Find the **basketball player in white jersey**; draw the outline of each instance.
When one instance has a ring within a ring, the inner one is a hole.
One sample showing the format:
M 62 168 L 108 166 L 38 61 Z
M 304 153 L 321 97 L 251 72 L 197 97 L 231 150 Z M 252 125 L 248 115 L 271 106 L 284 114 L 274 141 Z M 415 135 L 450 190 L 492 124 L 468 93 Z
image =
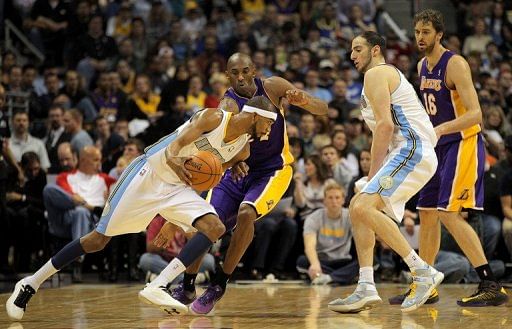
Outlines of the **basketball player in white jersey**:
M 277 110 L 267 98 L 259 96 L 249 100 L 238 115 L 218 109 L 206 109 L 199 112 L 175 131 L 148 148 L 126 168 L 108 199 L 98 226 L 94 231 L 68 244 L 34 274 L 24 278 L 17 283 L 13 293 L 6 303 L 6 309 L 10 319 L 19 320 L 23 317 L 27 303 L 44 281 L 78 257 L 85 254 L 102 250 L 113 236 L 139 232 L 145 229 L 153 218 L 158 214 L 186 231 L 198 231 L 195 243 L 188 243 L 163 271 L 139 293 L 140 298 L 144 301 L 158 306 L 169 313 L 186 313 L 188 308 L 171 297 L 166 285 L 182 272 L 198 257 L 203 255 L 220 236 L 225 232 L 225 228 L 213 207 L 198 195 L 190 186 L 191 175 L 183 165 L 197 150 L 207 150 L 218 156 L 223 164 L 224 170 L 249 156 L 249 140 L 269 133 L 272 125 L 277 117 Z
M 384 62 L 385 40 L 376 32 L 366 32 L 353 39 L 351 57 L 357 70 L 364 74 L 364 83 L 361 100 L 363 118 L 372 131 L 371 164 L 369 175 L 355 184 L 360 187 L 360 191 L 352 200 L 350 206 L 350 215 L 360 268 L 359 281 L 354 293 L 343 299 L 337 299 L 328 304 L 329 309 L 340 312 L 356 312 L 370 308 L 381 301 L 376 289 L 373 276 L 373 251 L 376 234 L 404 259 L 411 270 L 417 290 L 406 297 L 401 306 L 403 312 L 415 310 L 425 302 L 433 289 L 437 287 L 444 278 L 443 274 L 427 264 L 413 250 L 400 232 L 397 225 L 403 218 L 405 203 L 421 189 L 433 175 L 437 167 L 437 160 L 434 149 L 437 139 L 432 125 L 412 86 L 398 69 Z

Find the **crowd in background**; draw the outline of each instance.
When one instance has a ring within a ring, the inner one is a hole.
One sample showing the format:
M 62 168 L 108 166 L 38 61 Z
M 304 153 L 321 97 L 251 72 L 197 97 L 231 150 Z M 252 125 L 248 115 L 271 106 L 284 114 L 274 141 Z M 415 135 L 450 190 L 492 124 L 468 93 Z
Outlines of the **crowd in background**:
M 237 51 L 251 56 L 259 79 L 277 75 L 329 104 L 328 116 L 319 118 L 284 103 L 291 150 L 295 158 L 293 181 L 284 198 L 270 214 L 257 222 L 255 239 L 243 262 L 245 275 L 254 279 L 291 278 L 302 273 L 316 284 L 351 284 L 358 272 L 346 208 L 354 192 L 354 182 L 369 172 L 371 135 L 362 120 L 359 104 L 362 87 L 361 78 L 349 60 L 351 38 L 365 30 L 376 30 L 388 37 L 387 61 L 397 66 L 415 87 L 419 86 L 416 64 L 420 57 L 413 44 L 401 40 L 382 23 L 383 2 L 370 0 L 316 1 L 294 0 L 126 0 L 122 1 L 92 0 L 13 0 L 4 2 L 4 18 L 9 18 L 44 55 L 44 62 L 38 61 L 22 43 L 15 39 L 16 51 L 3 51 L 1 55 L 0 98 L 0 135 L 3 141 L 0 168 L 1 204 L 0 273 L 31 272 L 66 241 L 79 237 L 93 229 L 105 205 L 109 190 L 133 158 L 143 153 L 144 148 L 175 129 L 201 108 L 216 107 L 230 85 L 224 73 L 228 57 Z M 498 1 L 454 1 L 457 14 L 457 30 L 444 33 L 445 47 L 467 58 L 483 112 L 482 130 L 486 145 L 485 210 L 481 213 L 468 213 L 468 221 L 476 228 L 494 272 L 507 281 L 512 241 L 512 5 Z M 185 243 L 187 237 L 179 235 L 168 249 L 155 248 L 150 242 L 163 219 L 157 217 L 148 232 L 147 241 L 139 234 L 115 237 L 108 250 L 93 259 L 88 269 L 108 273 L 103 277 L 116 282 L 119 272 L 126 272 L 131 280 L 141 280 L 141 273 L 158 273 L 158 262 L 168 262 Z M 444 231 L 438 262 L 447 262 L 447 282 L 471 282 L 477 279 L 467 260 Z M 407 274 L 388 247 L 381 243 L 375 255 L 380 278 L 385 281 L 407 280 Z M 412 199 L 401 225 L 403 232 L 414 247 L 418 248 L 418 216 Z M 215 271 L 215 261 L 222 261 L 223 246 L 230 240 L 228 235 L 203 267 L 205 273 Z M 84 258 L 73 264 L 73 279 L 80 281 Z M 311 262 L 320 262 L 322 269 L 311 273 Z

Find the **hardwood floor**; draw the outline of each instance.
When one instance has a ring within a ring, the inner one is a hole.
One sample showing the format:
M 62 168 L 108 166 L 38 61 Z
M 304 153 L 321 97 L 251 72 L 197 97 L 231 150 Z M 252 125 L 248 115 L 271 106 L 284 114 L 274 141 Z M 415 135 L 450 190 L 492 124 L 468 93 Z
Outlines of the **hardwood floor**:
M 462 308 L 456 305 L 456 299 L 462 296 L 470 295 L 475 289 L 475 285 L 441 285 L 439 292 L 441 301 L 434 305 L 425 305 L 412 313 L 402 314 L 398 306 L 392 306 L 387 303 L 387 298 L 404 291 L 405 286 L 392 284 L 378 284 L 378 290 L 384 303 L 372 310 L 352 315 L 340 314 L 327 310 L 327 304 L 330 300 L 350 294 L 355 287 L 311 287 L 307 285 L 267 284 L 252 284 L 250 285 L 230 285 L 226 294 L 217 306 L 214 314 L 208 317 L 180 316 L 170 316 L 139 301 L 136 295 L 143 285 L 74 285 L 53 289 L 41 289 L 31 300 L 24 318 L 21 322 L 13 323 L 8 319 L 5 310 L 5 302 L 10 294 L 0 294 L 1 309 L 0 314 L 0 328 L 21 329 L 71 328 L 75 329 L 116 328 L 255 328 L 259 329 L 274 328 L 306 328 L 310 329 L 339 328 L 399 328 L 403 329 L 440 328 L 512 328 L 512 319 L 511 304 L 498 307 L 476 308 Z

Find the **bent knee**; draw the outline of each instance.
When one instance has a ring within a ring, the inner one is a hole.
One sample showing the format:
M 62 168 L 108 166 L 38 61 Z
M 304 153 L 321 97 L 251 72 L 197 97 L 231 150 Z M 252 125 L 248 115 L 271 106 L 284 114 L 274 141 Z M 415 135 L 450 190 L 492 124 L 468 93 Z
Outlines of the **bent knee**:
M 207 214 L 197 220 L 194 226 L 198 231 L 214 239 L 211 240 L 216 240 L 225 233 L 226 229 L 225 225 L 221 221 L 218 217 L 212 214 Z
M 257 218 L 258 216 L 256 210 L 250 205 L 246 204 L 242 204 L 240 207 L 237 217 L 237 226 L 246 224 L 250 224 L 253 225 L 253 223 Z
M 92 231 L 81 239 L 81 243 L 84 249 L 87 253 L 97 252 L 98 251 L 103 250 L 108 243 L 112 237 L 106 236 L 96 231 Z

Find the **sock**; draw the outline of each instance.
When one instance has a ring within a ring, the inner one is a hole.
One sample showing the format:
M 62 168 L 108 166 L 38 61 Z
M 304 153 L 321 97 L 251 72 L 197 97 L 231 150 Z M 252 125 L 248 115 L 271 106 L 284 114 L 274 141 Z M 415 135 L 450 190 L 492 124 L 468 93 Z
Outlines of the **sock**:
M 197 273 L 193 274 L 189 274 L 185 272 L 183 282 L 184 290 L 188 292 L 194 292 L 195 290 L 195 282 L 197 275 Z
M 419 268 L 424 268 L 428 266 L 417 254 L 414 250 L 410 250 L 412 251 L 403 259 L 411 270 L 412 271 Z
M 359 278 L 358 282 L 362 282 L 375 284 L 374 281 L 374 274 L 373 267 L 369 266 L 367 267 L 361 267 L 359 273 Z
M 212 286 L 219 285 L 225 292 L 227 284 L 231 276 L 231 274 L 227 274 L 223 272 L 225 271 L 219 270 L 216 275 L 215 277 L 212 281 Z
M 490 281 L 497 282 L 497 281 L 488 263 L 475 268 L 476 271 L 481 281 L 485 280 Z
M 213 243 L 206 235 L 201 232 L 197 232 L 193 238 L 189 240 L 177 256 L 176 258 L 180 259 L 183 265 L 186 267 L 190 266 L 196 259 L 206 253 L 213 244 Z
M 162 286 L 166 287 L 168 283 L 173 281 L 176 277 L 186 270 L 186 266 L 177 258 L 174 258 L 154 280 L 149 283 L 148 287 L 156 288 Z
M 36 272 L 31 276 L 28 277 L 24 279 L 26 284 L 30 285 L 33 289 L 37 291 L 41 284 L 58 271 L 53 265 L 51 260 L 49 260 Z
M 67 265 L 79 257 L 85 255 L 86 253 L 80 243 L 80 239 L 76 239 L 69 243 L 63 248 L 55 255 L 51 259 L 53 266 L 58 270 L 60 270 Z

